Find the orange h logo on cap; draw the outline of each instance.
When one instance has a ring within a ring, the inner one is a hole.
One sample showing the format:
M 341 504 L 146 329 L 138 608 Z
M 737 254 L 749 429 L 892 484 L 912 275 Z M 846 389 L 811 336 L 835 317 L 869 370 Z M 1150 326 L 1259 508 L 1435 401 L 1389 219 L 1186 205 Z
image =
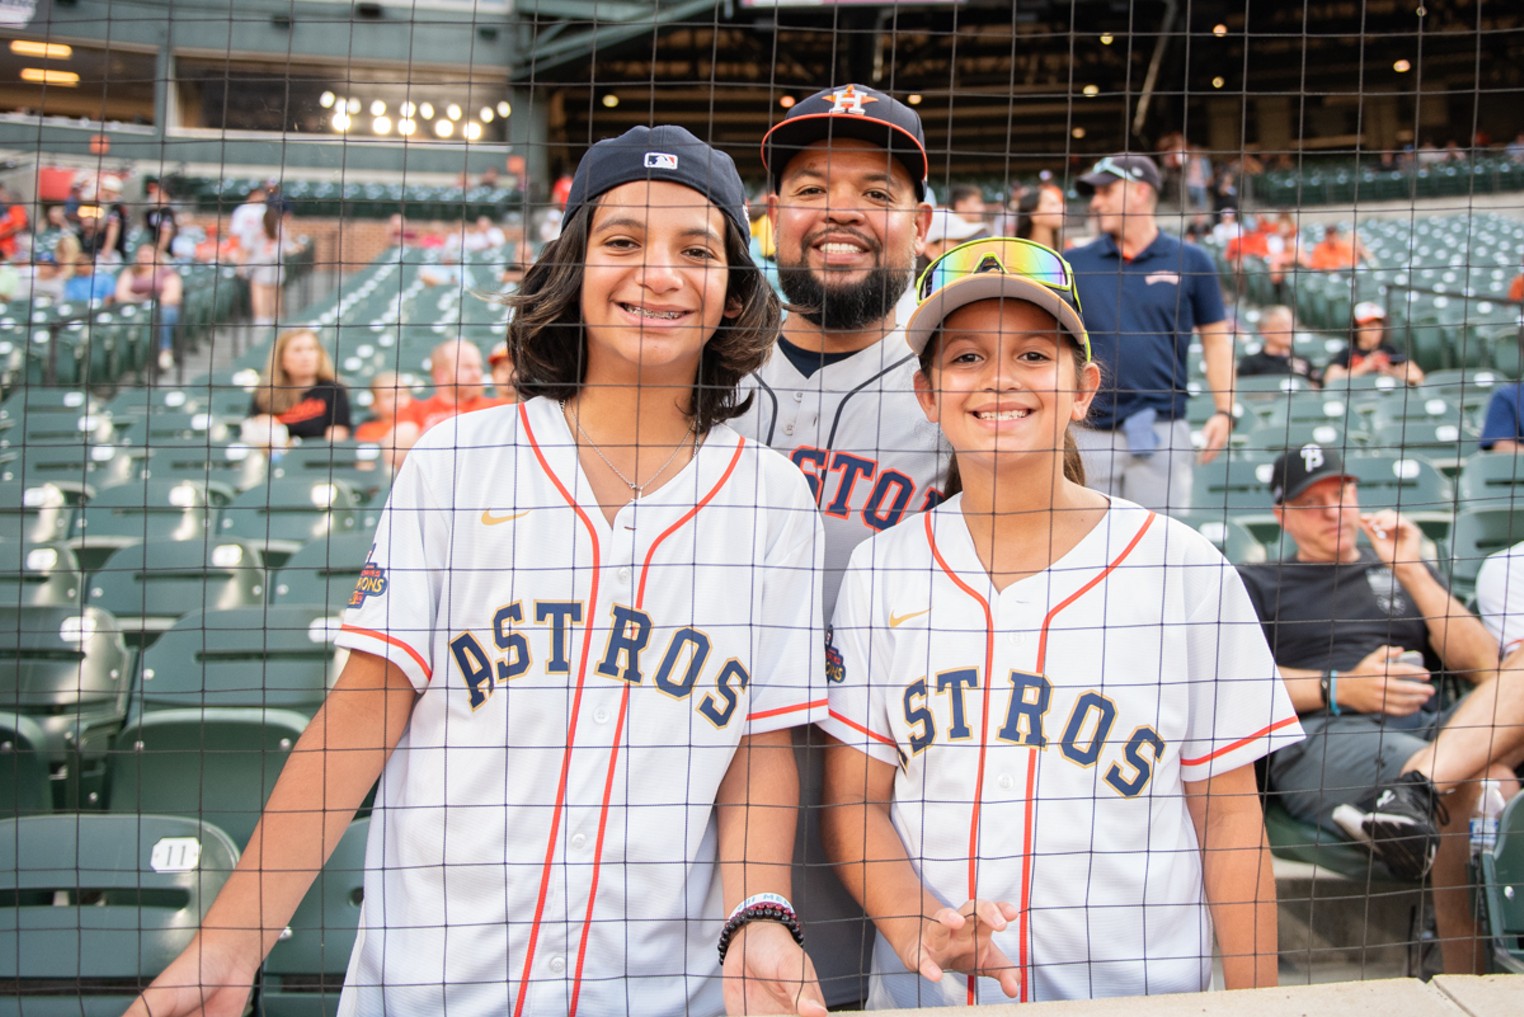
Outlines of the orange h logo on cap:
M 876 97 L 860 94 L 856 91 L 855 86 L 850 84 L 841 91 L 832 93 L 827 97 L 833 104 L 830 113 L 846 113 L 860 115 L 866 115 L 865 104 L 879 101 Z

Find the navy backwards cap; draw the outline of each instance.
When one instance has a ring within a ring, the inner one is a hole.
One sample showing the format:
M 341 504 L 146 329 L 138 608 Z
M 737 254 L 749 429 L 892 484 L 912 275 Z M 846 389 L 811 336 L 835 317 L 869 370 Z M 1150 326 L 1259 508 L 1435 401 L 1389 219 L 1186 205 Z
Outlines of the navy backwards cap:
M 750 228 L 744 187 L 734 163 L 728 155 L 709 146 L 681 126 L 663 125 L 654 127 L 636 126 L 618 137 L 597 142 L 586 152 L 577 167 L 567 201 L 563 222 L 577 210 L 617 186 L 636 181 L 666 181 L 681 184 L 703 195 L 746 235 Z
M 884 147 L 905 169 L 913 182 L 918 201 L 925 198 L 929 164 L 921 119 L 915 111 L 884 92 L 858 84 L 825 89 L 797 102 L 783 119 L 769 130 L 762 140 L 762 159 L 774 191 L 778 191 L 783 171 L 793 153 L 819 141 L 843 138 L 860 140 Z

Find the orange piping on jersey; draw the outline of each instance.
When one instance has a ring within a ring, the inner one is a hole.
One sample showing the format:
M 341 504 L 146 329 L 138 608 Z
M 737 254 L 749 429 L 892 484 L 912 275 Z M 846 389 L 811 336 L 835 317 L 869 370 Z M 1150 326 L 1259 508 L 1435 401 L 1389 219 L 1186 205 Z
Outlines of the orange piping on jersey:
M 770 710 L 756 712 L 747 715 L 747 721 L 761 720 L 789 713 L 826 707 L 828 699 L 822 699 L 814 701 L 775 708 Z
M 576 1017 L 580 988 L 600 879 L 602 856 L 619 753 L 631 688 L 627 684 L 622 693 L 607 769 L 594 852 L 587 904 L 578 947 L 568 1017 Z M 740 459 L 745 443 L 745 438 L 739 438 L 730 463 L 710 491 L 668 528 L 658 535 L 648 548 L 637 589 L 635 606 L 637 610 L 643 609 L 643 600 L 650 568 L 658 547 L 671 535 L 682 529 L 709 503 L 728 482 Z
M 1023 976 L 1023 1000 L 1025 997 L 1025 975 L 1031 954 L 1029 913 L 1034 847 L 1036 788 L 1035 790 L 1036 765 L 1029 768 L 1025 809 L 1022 877 L 1022 895 L 1018 934 L 1020 966 Z M 1035 669 L 1038 674 L 1045 674 L 1045 660 L 1050 625 L 1060 613 L 1102 582 L 1130 555 L 1150 528 L 1157 516 L 1151 511 L 1134 536 L 1113 561 L 1076 591 L 1051 609 L 1042 621 Z
M 1297 716 L 1291 715 L 1232 743 L 1200 757 L 1179 760 L 1182 767 L 1195 766 L 1205 763 L 1253 742 L 1284 727 L 1297 721 Z
M 530 976 L 553 868 L 556 844 L 565 800 L 575 736 L 594 626 L 590 615 L 585 626 L 581 656 L 569 719 L 564 752 L 538 893 L 527 949 L 514 1007 L 514 1017 L 522 1017 L 530 980 Z M 599 581 L 601 552 L 596 528 L 550 467 L 533 434 L 525 404 L 521 402 L 519 409 L 521 425 L 541 468 L 565 501 L 573 510 L 587 532 L 592 544 L 592 579 L 588 602 L 596 609 Z
M 873 731 L 869 728 L 854 721 L 833 709 L 828 712 L 830 716 L 847 726 L 873 739 L 898 750 L 898 746 L 893 738 L 885 736 Z
M 968 900 L 977 900 L 978 840 L 983 783 L 987 753 L 987 734 L 992 681 L 994 636 L 992 611 L 987 600 L 969 586 L 947 565 L 936 545 L 931 512 L 925 512 L 923 525 L 931 552 L 938 565 L 954 584 L 979 604 L 984 614 L 986 630 L 986 640 L 979 748 L 977 760 L 970 824 L 968 858 Z M 967 979 L 967 1003 L 974 1006 L 977 1002 L 977 976 L 971 974 Z M 1025 1002 L 1027 997 L 1026 980 L 1026 962 L 1024 956 L 1019 962 L 1020 993 L 1019 1001 Z M 1025 917 L 1025 902 L 1023 902 L 1023 922 Z
M 406 652 L 421 669 L 426 680 L 431 681 L 432 673 L 427 661 L 408 644 L 401 640 L 379 631 L 346 624 L 342 624 L 340 630 L 370 637 L 399 648 Z

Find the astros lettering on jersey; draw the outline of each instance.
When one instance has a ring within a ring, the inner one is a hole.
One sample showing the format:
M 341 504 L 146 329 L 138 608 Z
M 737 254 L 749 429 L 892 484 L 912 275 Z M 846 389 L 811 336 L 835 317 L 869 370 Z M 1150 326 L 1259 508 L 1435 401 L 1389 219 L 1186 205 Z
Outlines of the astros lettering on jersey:
M 426 432 L 399 473 L 339 644 L 383 656 L 403 671 L 420 694 L 409 725 L 383 774 L 371 830 L 360 931 L 340 1012 L 603 1013 L 722 1013 L 715 943 L 723 923 L 713 802 L 741 737 L 808 723 L 824 712 L 819 520 L 802 477 L 787 460 L 721 426 L 711 430 L 693 461 L 660 489 L 626 506 L 609 525 L 578 465 L 576 442 L 555 402 L 539 399 L 453 418 Z
M 951 907 L 973 898 L 1014 902 L 1021 914 L 994 942 L 1019 966 L 1023 1001 L 1202 990 L 1210 979 L 1213 939 L 1196 837 L 1182 786 L 1236 768 L 1300 737 L 1300 728 L 1238 574 L 1204 538 L 1184 525 L 1117 498 L 1098 526 L 1050 569 L 995 592 L 972 541 L 957 498 L 858 547 L 843 583 L 831 636 L 841 678 L 830 685 L 830 715 L 821 725 L 838 739 L 896 768 L 891 818 L 926 886 Z M 908 971 L 882 939 L 874 946 L 872 1005 L 902 1007 L 1003 1001 L 997 982 L 949 974 L 936 984 Z

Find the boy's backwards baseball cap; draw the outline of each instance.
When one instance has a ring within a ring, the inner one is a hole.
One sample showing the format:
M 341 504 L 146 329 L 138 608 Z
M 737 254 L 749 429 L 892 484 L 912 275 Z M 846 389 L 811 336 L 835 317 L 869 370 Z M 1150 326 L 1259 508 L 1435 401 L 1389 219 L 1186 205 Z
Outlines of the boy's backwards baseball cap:
M 1380 304 L 1370 301 L 1363 301 L 1356 304 L 1353 310 L 1353 319 L 1358 325 L 1377 320 L 1386 320 L 1387 316 L 1384 308 Z
M 797 102 L 783 119 L 769 130 L 762 140 L 762 160 L 774 192 L 778 190 L 784 168 L 795 153 L 817 142 L 843 138 L 861 140 L 883 147 L 905 168 L 913 183 L 918 201 L 924 199 L 929 167 L 921 118 L 912 109 L 885 93 L 860 84 L 848 84 L 826 89 Z
M 1162 190 L 1162 177 L 1156 163 L 1149 157 L 1142 155 L 1119 154 L 1103 158 L 1096 163 L 1088 173 L 1077 178 L 1075 186 L 1081 196 L 1090 197 L 1098 187 L 1109 185 L 1117 180 L 1147 183 L 1157 192 Z
M 1080 347 L 1087 362 L 1091 359 L 1091 350 L 1072 271 L 1065 259 L 1055 251 L 1032 241 L 1014 238 L 991 238 L 971 241 L 952 248 L 930 264 L 917 283 L 918 306 L 905 326 L 906 341 L 914 353 L 920 355 L 949 314 L 964 306 L 987 299 L 1020 299 L 1048 311 Z
M 1308 443 L 1296 449 L 1287 450 L 1276 459 L 1272 467 L 1269 485 L 1273 503 L 1279 505 L 1298 497 L 1318 482 L 1332 477 L 1354 479 L 1345 471 L 1343 462 L 1338 452 L 1315 443 Z
M 665 181 L 681 184 L 703 195 L 745 234 L 751 228 L 746 211 L 745 190 L 733 160 L 726 154 L 714 149 L 680 126 L 663 125 L 654 127 L 636 126 L 616 138 L 603 140 L 592 146 L 578 164 L 569 194 L 563 222 L 577 210 L 617 186 L 636 181 Z

